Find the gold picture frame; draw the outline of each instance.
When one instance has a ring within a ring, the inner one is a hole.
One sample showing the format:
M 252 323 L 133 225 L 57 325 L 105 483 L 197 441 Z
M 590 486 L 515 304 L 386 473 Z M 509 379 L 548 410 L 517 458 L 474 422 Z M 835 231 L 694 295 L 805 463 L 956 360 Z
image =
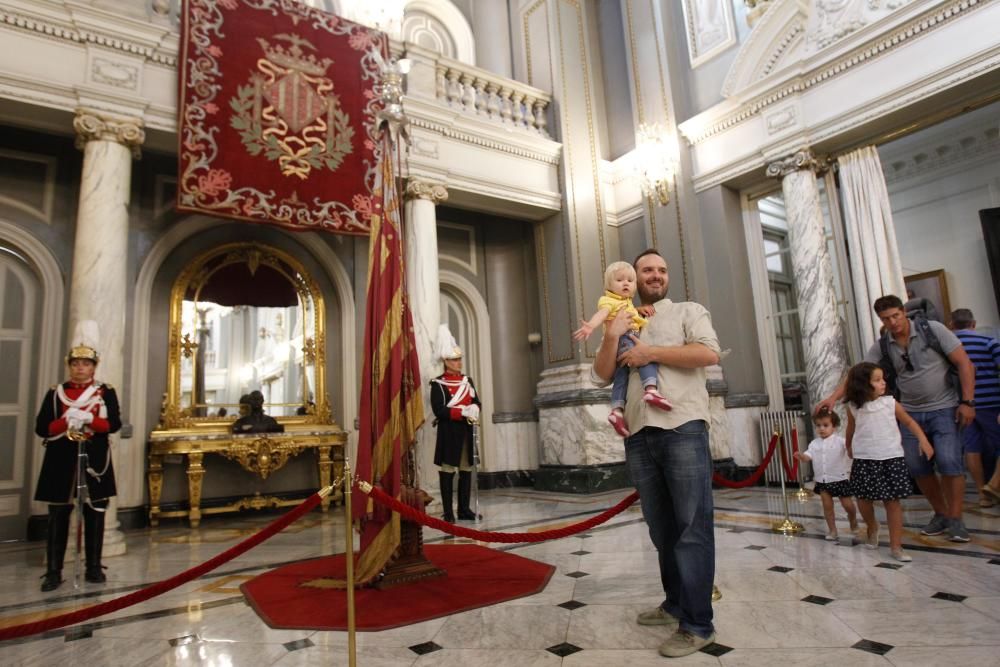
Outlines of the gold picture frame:
M 942 323 L 947 325 L 950 321 L 951 307 L 947 285 L 946 272 L 943 268 L 903 277 L 908 293 L 911 289 L 915 298 L 926 298 L 934 305 Z M 903 295 L 904 302 L 909 300 L 908 295 Z

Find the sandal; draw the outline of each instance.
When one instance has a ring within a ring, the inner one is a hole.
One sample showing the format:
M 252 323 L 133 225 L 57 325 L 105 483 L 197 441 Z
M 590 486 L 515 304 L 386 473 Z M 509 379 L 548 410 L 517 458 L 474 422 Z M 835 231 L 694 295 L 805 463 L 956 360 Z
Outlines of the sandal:
M 655 388 L 647 388 L 644 393 L 643 400 L 653 406 L 666 411 L 672 410 L 672 405 L 668 399 L 660 394 Z
M 613 411 L 613 412 L 609 414 L 608 419 L 609 423 L 613 426 L 615 431 L 622 437 L 628 437 L 631 435 L 629 431 L 624 417 L 621 413 Z

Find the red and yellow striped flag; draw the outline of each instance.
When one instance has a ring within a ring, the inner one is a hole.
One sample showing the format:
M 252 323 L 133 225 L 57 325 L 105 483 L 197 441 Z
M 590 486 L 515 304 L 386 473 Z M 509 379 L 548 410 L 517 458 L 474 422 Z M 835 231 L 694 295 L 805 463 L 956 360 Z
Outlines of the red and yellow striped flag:
M 420 385 L 420 375 L 412 322 L 405 291 L 400 210 L 393 165 L 394 153 L 388 131 L 384 131 L 381 163 L 375 186 L 374 207 L 371 218 L 365 335 L 357 462 L 358 479 L 379 487 L 393 498 L 400 498 L 402 461 L 415 440 L 417 429 L 424 421 Z M 355 517 L 362 520 L 360 548 L 356 579 L 359 584 L 370 580 L 381 572 L 400 542 L 400 515 L 368 501 L 354 506 Z

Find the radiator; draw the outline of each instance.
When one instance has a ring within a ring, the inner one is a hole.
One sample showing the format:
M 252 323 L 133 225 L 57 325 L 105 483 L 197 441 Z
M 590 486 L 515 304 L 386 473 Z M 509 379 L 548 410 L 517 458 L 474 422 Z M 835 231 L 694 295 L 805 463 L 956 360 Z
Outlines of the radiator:
M 778 412 L 761 412 L 760 417 L 760 438 L 762 449 L 762 459 L 766 455 L 771 440 L 775 432 L 779 431 L 784 434 L 785 450 L 789 465 L 793 466 L 794 462 L 791 458 L 792 446 L 792 431 L 797 429 L 797 419 L 804 414 L 798 411 L 782 411 Z M 779 485 L 781 480 L 780 444 L 764 474 L 765 483 Z M 800 463 L 799 477 L 803 478 L 802 464 Z M 800 452 L 806 443 L 801 442 L 800 436 Z M 797 480 L 786 480 L 786 482 Z

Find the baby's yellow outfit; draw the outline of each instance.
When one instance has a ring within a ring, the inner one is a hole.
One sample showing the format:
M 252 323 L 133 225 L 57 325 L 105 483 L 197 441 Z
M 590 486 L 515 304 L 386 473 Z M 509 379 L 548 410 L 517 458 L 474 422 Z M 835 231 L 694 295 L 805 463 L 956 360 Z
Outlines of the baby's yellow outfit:
M 640 315 L 634 305 L 631 298 L 625 297 L 606 290 L 604 294 L 598 301 L 598 310 L 606 308 L 610 311 L 606 321 L 612 320 L 622 308 L 632 317 L 632 328 L 635 330 L 641 330 L 649 321 Z

